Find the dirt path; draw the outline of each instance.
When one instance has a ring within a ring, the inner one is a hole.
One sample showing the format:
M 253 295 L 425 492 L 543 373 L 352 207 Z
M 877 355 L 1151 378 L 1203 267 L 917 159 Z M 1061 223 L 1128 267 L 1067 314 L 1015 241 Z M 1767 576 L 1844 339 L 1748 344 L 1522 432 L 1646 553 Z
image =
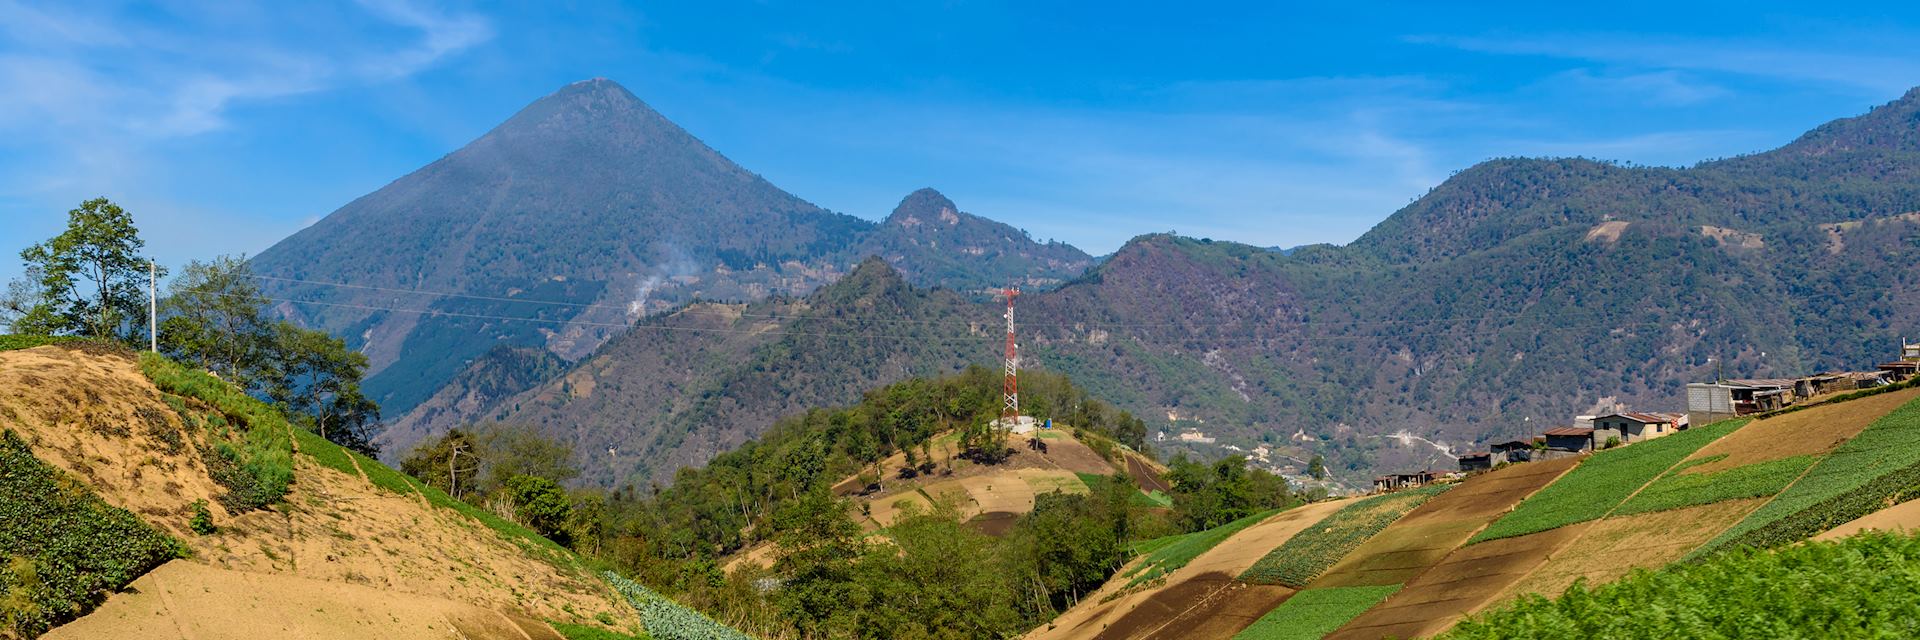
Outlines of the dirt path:
M 189 561 L 175 560 L 134 581 L 129 592 L 113 595 L 95 612 L 54 630 L 44 637 L 50 640 L 110 638 L 140 638 L 150 640 L 207 640 L 271 638 L 294 640 L 349 638 L 387 638 L 399 640 L 564 640 L 545 623 L 511 616 L 469 604 L 366 587 L 280 575 L 258 574 L 220 569 Z

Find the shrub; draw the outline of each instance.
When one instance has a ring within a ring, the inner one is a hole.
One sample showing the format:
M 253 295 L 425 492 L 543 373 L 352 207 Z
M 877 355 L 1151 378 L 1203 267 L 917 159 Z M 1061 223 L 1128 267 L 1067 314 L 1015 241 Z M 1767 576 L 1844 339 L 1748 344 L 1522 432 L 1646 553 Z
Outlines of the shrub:
M 556 621 L 548 623 L 558 632 L 568 640 L 644 640 L 643 638 L 590 626 L 565 623 Z
M 1352 551 L 1405 514 L 1436 495 L 1452 488 L 1454 484 L 1441 484 L 1366 498 L 1344 507 L 1272 550 L 1239 576 L 1240 580 L 1251 583 L 1302 588 Z
M 1619 581 L 1592 589 L 1580 582 L 1552 601 L 1534 594 L 1470 618 L 1444 637 L 1459 640 L 1510 638 L 1913 638 L 1920 632 L 1920 546 L 1920 538 L 1872 532 L 1831 543 L 1814 543 L 1768 551 L 1749 549 L 1719 555 L 1702 562 L 1671 565 L 1658 571 L 1639 570 Z
M 645 630 L 650 636 L 659 640 L 751 640 L 750 636 L 714 621 L 706 616 L 612 572 L 607 571 L 604 575 L 611 585 L 640 613 Z
M 205 500 L 195 500 L 191 506 L 192 512 L 189 523 L 190 528 L 196 533 L 203 535 L 209 535 L 217 532 L 217 528 L 213 522 L 213 517 Z
M 1809 454 L 1757 463 L 1707 474 L 1681 474 L 1685 467 L 1676 468 L 1640 492 L 1614 511 L 1612 515 L 1626 515 L 1676 509 L 1738 499 L 1771 496 L 1778 493 L 1815 462 L 1815 458 Z
M 1292 596 L 1235 636 L 1233 640 L 1318 640 L 1400 590 L 1400 585 L 1337 587 L 1305 590 Z
M 163 392 L 197 399 L 214 408 L 224 419 L 242 426 L 245 432 L 227 441 L 216 442 L 207 458 L 216 479 L 230 490 L 220 501 L 234 513 L 262 508 L 284 497 L 293 478 L 291 427 L 277 409 L 208 374 L 192 370 L 159 354 L 144 352 L 139 354 L 140 369 Z
M 1516 508 L 1470 539 L 1469 544 L 1535 533 L 1604 517 L 1629 498 L 1634 492 L 1662 475 L 1698 449 L 1745 424 L 1746 420 L 1731 420 L 1694 428 L 1667 436 L 1593 454 L 1566 475 L 1521 502 Z
M 82 338 L 67 336 L 13 335 L 0 335 L 0 351 L 5 351 L 23 349 L 53 344 L 63 344 L 82 340 Z
M 1807 473 L 1758 510 L 1690 555 L 1695 558 L 1736 546 L 1770 547 L 1802 540 L 1824 530 L 1920 494 L 1920 401 L 1911 402 L 1889 413 L 1813 465 Z
M 26 443 L 11 430 L 0 431 L 0 562 L 0 636 L 36 637 L 52 626 L 86 613 L 99 603 L 105 592 L 119 589 L 165 561 L 186 555 L 185 548 L 126 510 L 106 504 L 77 481 L 33 456 Z

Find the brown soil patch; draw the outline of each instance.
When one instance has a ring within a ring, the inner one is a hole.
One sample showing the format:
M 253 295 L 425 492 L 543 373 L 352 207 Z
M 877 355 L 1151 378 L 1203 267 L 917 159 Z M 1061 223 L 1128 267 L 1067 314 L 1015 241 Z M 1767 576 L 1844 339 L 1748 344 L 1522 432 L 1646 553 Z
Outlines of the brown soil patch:
M 1105 585 L 1049 624 L 1029 633 L 1027 637 L 1034 640 L 1084 640 L 1093 638 L 1122 637 L 1104 635 L 1110 630 L 1130 626 L 1137 632 L 1152 631 L 1203 601 L 1209 594 L 1231 582 L 1237 585 L 1246 584 L 1226 579 L 1244 571 L 1260 558 L 1298 533 L 1352 502 L 1351 498 L 1310 504 L 1284 511 L 1237 533 L 1171 574 L 1157 586 L 1122 592 L 1131 578 L 1124 577 L 1130 567 L 1124 567 Z
M 1545 563 L 1496 600 L 1505 601 L 1528 592 L 1554 598 L 1582 577 L 1592 586 L 1617 580 L 1637 568 L 1656 568 L 1676 561 L 1739 521 L 1765 502 L 1766 497 L 1721 502 L 1673 510 L 1609 518 L 1594 523 L 1578 541 L 1548 555 Z
M 1508 512 L 1523 499 L 1549 484 L 1575 466 L 1580 459 L 1568 458 L 1512 465 L 1469 478 L 1456 487 L 1430 499 L 1358 547 L 1311 585 L 1316 588 L 1343 586 L 1380 586 L 1406 583 L 1439 562 L 1498 516 Z
M 1135 456 L 1129 454 L 1126 458 L 1127 472 L 1134 480 L 1141 491 L 1150 493 L 1154 491 L 1171 492 L 1171 486 L 1149 465 Z
M 201 640 L 279 638 L 294 640 L 348 638 L 507 640 L 554 640 L 562 637 L 544 623 L 459 602 L 342 583 L 220 569 L 193 562 L 176 560 L 162 566 L 133 582 L 129 591 L 112 596 L 96 612 L 50 631 L 48 640 L 114 638 Z
M 1806 454 L 1824 454 L 1857 435 L 1874 421 L 1901 406 L 1920 397 L 1920 388 L 1890 392 L 1834 404 L 1820 406 L 1763 420 L 1755 420 L 1696 451 L 1688 460 L 1699 460 L 1721 455 L 1727 458 L 1687 468 L 1683 473 L 1710 473 L 1746 465 Z
M 1391 637 L 1413 638 L 1434 635 L 1450 627 L 1461 618 L 1485 606 L 1545 561 L 1548 555 L 1578 537 L 1592 523 L 1583 523 L 1529 535 L 1490 541 L 1461 548 L 1449 554 L 1438 564 L 1420 575 L 1388 599 L 1352 620 L 1326 638 L 1341 640 L 1352 640 Z
M 1186 610 L 1169 619 L 1156 630 L 1144 636 L 1147 640 L 1228 640 L 1295 593 L 1294 589 L 1278 586 L 1254 585 L 1233 580 L 1197 579 L 1192 582 L 1218 585 Z M 1225 574 L 1208 574 L 1208 578 Z
M 1588 242 L 1599 242 L 1607 244 L 1612 244 L 1618 241 L 1622 233 L 1626 230 L 1630 223 L 1626 221 L 1616 221 L 1603 222 L 1590 229 L 1584 239 Z
M 1020 514 L 1009 512 L 987 512 L 974 517 L 966 523 L 975 530 L 990 536 L 999 537 L 1004 536 L 1012 530 Z
M 1827 541 L 1857 534 L 1869 530 L 1877 530 L 1893 532 L 1909 532 L 1920 528 L 1920 501 L 1910 501 L 1880 510 L 1844 524 L 1815 536 L 1814 540 Z
M 638 616 L 598 578 L 582 567 L 559 568 L 534 558 L 493 531 L 457 513 L 428 506 L 417 496 L 399 496 L 378 488 L 361 477 L 320 466 L 305 456 L 295 456 L 295 482 L 284 500 L 267 510 L 235 515 L 225 511 L 216 498 L 226 490 L 212 482 L 198 451 L 206 434 L 189 429 L 127 354 L 44 347 L 0 353 L 0 426 L 21 432 L 38 457 L 80 478 L 107 503 L 128 509 L 190 546 L 195 562 L 219 568 L 353 585 L 467 603 L 487 609 L 584 624 L 600 611 L 634 623 Z M 193 501 L 205 499 L 220 531 L 204 536 L 193 533 L 188 525 Z

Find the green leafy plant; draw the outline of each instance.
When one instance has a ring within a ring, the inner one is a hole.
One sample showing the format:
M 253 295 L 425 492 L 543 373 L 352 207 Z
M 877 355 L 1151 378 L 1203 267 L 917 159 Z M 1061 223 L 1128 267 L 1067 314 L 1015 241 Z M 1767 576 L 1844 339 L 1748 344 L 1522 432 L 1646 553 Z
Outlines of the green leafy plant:
M 659 640 L 751 640 L 750 636 L 714 621 L 706 616 L 612 572 L 605 572 L 605 578 L 641 615 L 643 625 L 650 636 Z
M 213 521 L 213 517 L 205 500 L 195 500 L 191 506 L 192 511 L 189 522 L 190 528 L 196 533 L 203 535 L 210 535 L 217 532 L 217 528 Z
M 1523 501 L 1513 510 L 1471 538 L 1469 544 L 1529 534 L 1598 519 L 1607 515 L 1641 488 L 1664 474 L 1695 451 L 1745 424 L 1746 420 L 1731 420 L 1694 428 L 1667 436 L 1595 453 L 1566 475 Z
M 1452 488 L 1453 484 L 1438 484 L 1415 489 L 1365 498 L 1342 508 L 1311 527 L 1298 533 L 1257 561 L 1238 578 L 1243 581 L 1257 584 L 1280 585 L 1301 588 L 1392 523 L 1433 496 Z
M 550 625 L 563 636 L 569 640 L 645 640 L 644 636 L 635 636 L 591 626 L 566 623 L 557 621 L 550 621 Z
M 1235 636 L 1233 640 L 1318 640 L 1400 590 L 1400 585 L 1337 587 L 1305 590 L 1292 596 Z
M 1675 564 L 1657 571 L 1638 571 L 1619 581 L 1593 588 L 1579 582 L 1554 600 L 1530 595 L 1508 605 L 1475 615 L 1443 637 L 1455 640 L 1484 640 L 1514 638 L 1910 638 L 1920 634 L 1920 551 L 1920 538 L 1875 532 L 1832 542 L 1818 542 L 1770 551 L 1747 549 L 1716 556 L 1701 562 Z
M 76 480 L 33 456 L 25 441 L 11 430 L 0 431 L 0 560 L 0 623 L 0 636 L 36 637 L 52 626 L 86 613 L 100 602 L 106 592 L 120 588 L 167 560 L 186 555 L 185 548 L 128 511 L 106 504 Z

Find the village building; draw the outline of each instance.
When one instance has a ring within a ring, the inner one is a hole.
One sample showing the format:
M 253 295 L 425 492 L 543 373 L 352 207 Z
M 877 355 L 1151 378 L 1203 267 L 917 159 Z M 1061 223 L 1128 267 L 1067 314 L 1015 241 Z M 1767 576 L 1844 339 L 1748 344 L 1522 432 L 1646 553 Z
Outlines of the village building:
M 1691 383 L 1687 385 L 1688 417 L 1693 424 L 1705 424 L 1730 418 L 1780 409 L 1790 405 L 1796 400 L 1796 381 L 1789 379 L 1731 379 L 1726 381 L 1707 383 Z
M 1910 379 L 1920 374 L 1920 361 L 1903 360 L 1898 362 L 1882 363 L 1877 368 L 1881 371 L 1886 373 L 1889 380 L 1894 381 L 1902 381 Z
M 1215 443 L 1216 439 L 1207 435 L 1199 430 L 1189 430 L 1181 433 L 1177 436 L 1180 442 L 1190 443 L 1209 444 Z
M 1493 454 L 1486 452 L 1463 454 L 1457 458 L 1460 471 L 1464 473 L 1490 469 L 1494 466 Z
M 1376 492 L 1387 492 L 1420 487 L 1433 482 L 1442 475 L 1431 470 L 1417 472 L 1390 474 L 1382 476 L 1377 476 L 1374 480 L 1374 487 Z
M 1519 440 L 1512 440 L 1490 445 L 1489 453 L 1492 457 L 1492 464 L 1512 463 L 1530 461 L 1534 448 L 1531 442 Z
M 1621 444 L 1634 443 L 1671 434 L 1687 428 L 1690 423 L 1685 414 L 1625 412 L 1596 417 L 1593 423 L 1591 439 L 1595 447 L 1600 447 L 1616 439 Z
M 1548 450 L 1555 451 L 1579 453 L 1592 450 L 1594 429 L 1581 427 L 1560 427 L 1543 432 Z

